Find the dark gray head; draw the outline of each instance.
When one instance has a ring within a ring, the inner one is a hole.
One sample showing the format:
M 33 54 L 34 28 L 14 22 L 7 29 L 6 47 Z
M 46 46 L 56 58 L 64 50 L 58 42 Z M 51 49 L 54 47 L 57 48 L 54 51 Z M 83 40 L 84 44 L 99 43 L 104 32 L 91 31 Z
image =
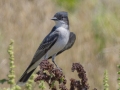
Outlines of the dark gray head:
M 69 24 L 68 16 L 67 12 L 63 11 L 59 12 L 57 12 L 51 20 L 54 20 L 56 22 L 61 22 L 62 24 L 62 22 L 67 24 L 68 26 Z

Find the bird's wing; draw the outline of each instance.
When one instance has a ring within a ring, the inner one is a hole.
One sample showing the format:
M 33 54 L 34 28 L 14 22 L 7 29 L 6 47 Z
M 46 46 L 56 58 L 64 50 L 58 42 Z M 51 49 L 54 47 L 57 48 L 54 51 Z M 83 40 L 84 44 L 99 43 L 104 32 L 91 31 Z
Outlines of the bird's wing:
M 54 45 L 57 40 L 59 36 L 59 32 L 57 31 L 53 31 L 55 32 L 52 32 L 47 36 L 46 37 L 41 44 L 37 50 L 35 54 L 31 63 L 33 64 L 38 60 L 43 57 L 50 48 Z
M 76 35 L 72 32 L 70 32 L 69 40 L 67 44 L 64 48 L 65 49 L 63 49 L 56 54 L 58 55 L 62 53 L 62 52 L 71 48 L 75 42 L 76 38 Z M 52 56 L 49 57 L 49 58 L 50 59 Z
M 17 84 L 21 84 L 26 82 L 36 68 L 38 66 L 34 66 L 37 61 L 43 57 L 50 48 L 54 45 L 57 40 L 59 36 L 59 32 L 55 31 L 53 31 L 49 34 L 48 34 L 39 47 L 36 52 L 34 56 L 32 61 L 26 70 L 23 74 L 21 78 L 19 80 Z

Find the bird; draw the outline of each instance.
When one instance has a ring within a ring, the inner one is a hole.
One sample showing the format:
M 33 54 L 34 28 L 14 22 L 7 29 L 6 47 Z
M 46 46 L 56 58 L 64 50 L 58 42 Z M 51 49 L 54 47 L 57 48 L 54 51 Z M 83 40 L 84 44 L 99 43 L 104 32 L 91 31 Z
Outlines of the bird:
M 31 62 L 19 80 L 18 79 L 17 85 L 22 86 L 24 86 L 26 82 L 27 82 L 29 78 L 43 59 L 44 60 L 52 59 L 52 61 L 55 65 L 55 66 L 59 68 L 56 63 L 55 61 L 55 57 L 60 54 L 66 50 L 67 50 L 72 47 L 75 42 L 76 38 L 76 35 L 72 32 L 70 32 L 69 28 L 69 24 L 68 13 L 64 11 L 59 11 L 61 12 L 57 12 L 51 20 L 55 21 L 55 25 L 47 36 L 45 37 L 35 53 Z

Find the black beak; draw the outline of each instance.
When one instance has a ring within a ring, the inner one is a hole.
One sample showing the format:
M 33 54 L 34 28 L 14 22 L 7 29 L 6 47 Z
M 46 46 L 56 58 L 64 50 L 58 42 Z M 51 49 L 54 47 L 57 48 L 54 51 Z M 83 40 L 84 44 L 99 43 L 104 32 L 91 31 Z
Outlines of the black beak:
M 56 21 L 57 19 L 58 18 L 54 17 L 50 20 L 52 20 Z

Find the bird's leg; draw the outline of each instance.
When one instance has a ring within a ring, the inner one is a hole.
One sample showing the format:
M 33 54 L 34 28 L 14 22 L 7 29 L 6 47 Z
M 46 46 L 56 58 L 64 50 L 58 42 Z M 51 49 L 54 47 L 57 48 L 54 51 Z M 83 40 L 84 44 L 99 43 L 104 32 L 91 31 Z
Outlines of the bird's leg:
M 52 61 L 55 65 L 58 69 L 59 68 L 55 62 L 55 60 L 54 62 L 56 54 L 52 56 Z
M 52 56 L 52 61 L 59 70 L 62 71 L 62 69 L 58 67 L 58 66 L 55 62 L 55 58 L 56 54 Z

